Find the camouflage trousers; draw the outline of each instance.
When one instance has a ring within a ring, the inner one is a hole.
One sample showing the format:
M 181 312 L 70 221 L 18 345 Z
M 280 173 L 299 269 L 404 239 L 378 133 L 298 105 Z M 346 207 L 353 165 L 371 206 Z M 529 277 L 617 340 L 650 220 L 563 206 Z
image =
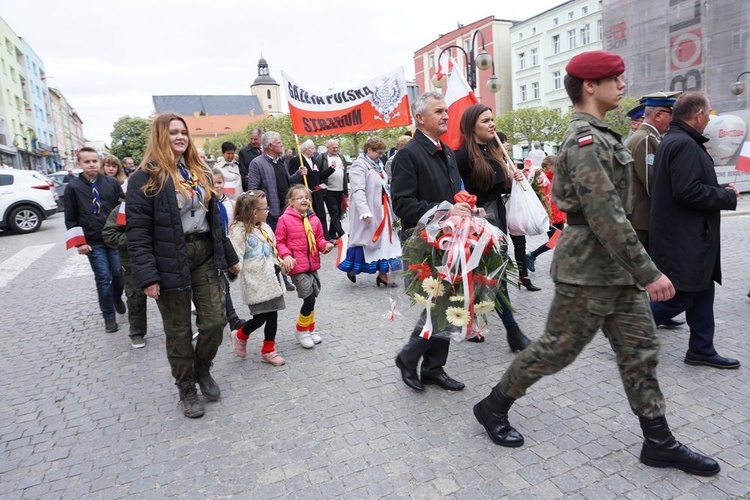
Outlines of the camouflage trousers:
M 609 338 L 615 351 L 619 371 L 630 406 L 635 414 L 647 418 L 656 418 L 664 415 L 665 404 L 656 375 L 659 345 L 647 295 L 635 286 L 579 286 L 561 283 L 557 283 L 544 334 L 518 355 L 503 376 L 498 386 L 508 396 L 517 399 L 523 396 L 528 388 L 544 376 L 558 372 L 571 363 L 601 328 Z
M 137 283 L 129 266 L 122 265 L 121 271 L 124 281 L 124 290 L 126 298 L 129 327 L 129 336 L 132 337 L 136 335 L 145 336 L 147 332 L 147 298 L 142 289 Z M 121 262 L 123 261 L 121 256 Z
M 166 350 L 172 374 L 177 382 L 193 379 L 192 368 L 194 362 L 207 365 L 212 362 L 222 341 L 224 328 L 227 323 L 224 298 L 225 293 L 224 280 L 220 279 L 213 259 L 213 247 L 210 238 L 186 243 L 191 276 L 191 288 L 183 291 L 161 292 L 157 302 L 162 318 L 166 339 Z M 194 348 L 192 342 L 192 329 L 191 298 L 194 302 L 197 312 L 197 325 L 199 334 Z

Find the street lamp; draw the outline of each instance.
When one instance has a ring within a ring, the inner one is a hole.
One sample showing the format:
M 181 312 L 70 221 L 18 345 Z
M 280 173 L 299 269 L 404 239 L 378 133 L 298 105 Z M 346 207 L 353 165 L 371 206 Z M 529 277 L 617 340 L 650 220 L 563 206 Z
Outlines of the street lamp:
M 734 95 L 738 96 L 742 94 L 745 89 L 745 84 L 739 80 L 744 74 L 750 74 L 750 71 L 745 71 L 740 73 L 737 78 L 735 83 L 731 87 L 731 91 Z
M 470 50 L 468 52 L 462 47 L 458 45 L 451 45 L 443 49 L 440 53 L 438 60 L 439 61 L 443 54 L 455 48 L 463 52 L 465 61 L 465 71 L 468 83 L 472 91 L 476 89 L 477 81 L 477 69 L 482 70 L 486 70 L 492 68 L 492 74 L 488 80 L 486 85 L 488 90 L 493 93 L 499 92 L 501 86 L 498 78 L 495 74 L 494 63 L 491 55 L 485 50 L 485 41 L 483 33 L 477 29 L 472 35 Z M 442 87 L 445 80 L 438 80 L 433 76 L 432 83 L 437 87 Z M 481 40 L 481 48 L 478 54 L 476 52 L 476 46 L 477 34 Z

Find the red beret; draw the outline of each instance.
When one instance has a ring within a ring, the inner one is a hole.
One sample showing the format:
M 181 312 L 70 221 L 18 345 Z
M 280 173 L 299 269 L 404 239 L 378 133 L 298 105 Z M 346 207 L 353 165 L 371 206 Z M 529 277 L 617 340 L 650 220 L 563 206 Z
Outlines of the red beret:
M 597 80 L 619 75 L 625 72 L 624 60 L 618 55 L 607 51 L 598 50 L 600 51 L 590 51 L 579 54 L 573 57 L 566 66 L 566 71 L 570 76 L 584 80 Z

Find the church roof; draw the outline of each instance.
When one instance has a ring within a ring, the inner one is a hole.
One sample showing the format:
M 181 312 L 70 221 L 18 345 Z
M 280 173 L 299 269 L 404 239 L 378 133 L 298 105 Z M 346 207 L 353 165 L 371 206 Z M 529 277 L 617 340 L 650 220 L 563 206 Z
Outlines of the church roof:
M 264 112 L 257 97 L 250 95 L 169 95 L 165 96 L 152 96 L 154 108 L 156 114 L 174 113 L 183 116 L 191 116 L 198 112 L 213 116 L 218 115 L 241 115 L 260 114 Z

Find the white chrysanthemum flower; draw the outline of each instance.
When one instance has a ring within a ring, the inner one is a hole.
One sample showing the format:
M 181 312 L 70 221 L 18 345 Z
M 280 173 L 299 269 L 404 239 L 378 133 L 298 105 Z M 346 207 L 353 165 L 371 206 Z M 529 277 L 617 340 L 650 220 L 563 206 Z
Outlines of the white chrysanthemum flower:
M 434 296 L 432 297 L 441 297 L 444 291 L 444 288 L 440 281 L 433 277 L 429 277 L 422 282 L 422 286 L 425 292 Z
M 465 296 L 461 295 L 450 296 L 449 300 L 453 302 L 464 302 L 464 297 Z
M 413 297 L 413 301 L 414 300 L 416 304 L 422 305 L 426 305 L 427 303 L 427 297 L 417 293 L 415 293 Z
M 446 317 L 449 323 L 455 326 L 462 327 L 468 325 L 469 321 L 469 315 L 468 311 L 462 308 L 456 307 L 448 307 L 446 310 Z
M 474 312 L 477 314 L 485 314 L 490 312 L 494 309 L 495 305 L 493 301 L 483 301 L 474 305 Z

